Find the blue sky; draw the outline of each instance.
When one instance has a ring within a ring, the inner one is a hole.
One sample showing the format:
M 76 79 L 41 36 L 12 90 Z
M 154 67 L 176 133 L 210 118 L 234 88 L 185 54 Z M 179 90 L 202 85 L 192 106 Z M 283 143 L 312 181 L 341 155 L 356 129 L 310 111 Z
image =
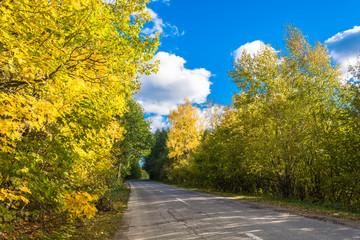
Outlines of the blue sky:
M 161 31 L 161 44 L 155 58 L 161 61 L 159 74 L 146 77 L 142 77 L 143 87 L 137 98 L 142 104 L 148 116 L 152 117 L 154 129 L 166 126 L 166 117 L 171 109 L 182 103 L 185 96 L 195 103 L 200 104 L 210 99 L 217 103 L 226 105 L 231 103 L 232 94 L 238 91 L 235 85 L 228 76 L 227 71 L 232 69 L 232 62 L 236 56 L 235 51 L 247 50 L 256 52 L 262 43 L 269 44 L 277 50 L 284 48 L 284 25 L 291 24 L 300 29 L 309 39 L 313 44 L 316 40 L 327 44 L 334 61 L 346 69 L 348 64 L 355 62 L 360 49 L 360 18 L 358 12 L 360 8 L 360 1 L 303 1 L 247 1 L 225 0 L 221 1 L 203 0 L 157 0 L 148 4 L 148 10 L 154 19 L 148 24 L 143 32 L 150 35 L 157 31 Z

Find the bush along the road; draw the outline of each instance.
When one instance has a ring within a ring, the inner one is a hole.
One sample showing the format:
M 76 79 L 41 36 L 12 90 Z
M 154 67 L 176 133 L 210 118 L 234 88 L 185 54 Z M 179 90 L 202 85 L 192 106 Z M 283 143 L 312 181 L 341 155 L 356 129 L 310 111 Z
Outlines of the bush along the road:
M 339 68 L 332 63 L 326 46 L 320 43 L 311 46 L 298 29 L 288 25 L 286 29 L 285 40 L 286 49 L 279 51 L 268 45 L 263 47 L 255 56 L 244 52 L 234 63 L 234 69 L 228 73 L 238 87 L 239 93 L 234 94 L 232 107 L 223 109 L 220 123 L 208 127 L 200 125 L 201 119 L 198 114 L 204 109 L 192 110 L 188 103 L 174 111 L 169 117 L 172 126 L 162 147 L 156 146 L 150 156 L 161 149 L 167 149 L 169 155 L 161 161 L 155 161 L 151 158 L 146 159 L 145 165 L 152 178 L 161 176 L 169 181 L 177 183 L 186 183 L 224 191 L 245 192 L 255 195 L 268 195 L 301 200 L 316 203 L 327 203 L 331 205 L 339 205 L 356 210 L 360 210 L 360 166 L 359 103 L 360 89 L 356 79 L 350 83 L 343 82 Z M 353 75 L 359 75 L 360 65 L 352 67 Z
M 105 195 L 96 205 L 98 212 L 93 218 L 79 225 L 78 225 L 76 229 L 72 235 L 71 239 L 84 240 L 92 239 L 103 240 L 111 239 L 115 234 L 121 227 L 123 223 L 122 219 L 130 193 L 130 189 L 126 185 L 120 184 L 114 184 L 105 194 Z

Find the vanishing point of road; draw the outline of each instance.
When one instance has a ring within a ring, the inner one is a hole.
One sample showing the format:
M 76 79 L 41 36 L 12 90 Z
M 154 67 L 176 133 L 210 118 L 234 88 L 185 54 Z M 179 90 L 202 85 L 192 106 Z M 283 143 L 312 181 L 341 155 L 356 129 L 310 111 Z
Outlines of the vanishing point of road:
M 258 208 L 234 199 L 206 194 L 182 189 L 149 181 L 130 181 L 131 193 L 128 205 L 128 209 L 124 217 L 125 225 L 117 234 L 116 239 L 140 240 L 185 239 L 224 239 L 271 240 L 333 240 L 360 239 L 360 229 L 320 221 L 304 217 L 276 211 L 266 208 Z

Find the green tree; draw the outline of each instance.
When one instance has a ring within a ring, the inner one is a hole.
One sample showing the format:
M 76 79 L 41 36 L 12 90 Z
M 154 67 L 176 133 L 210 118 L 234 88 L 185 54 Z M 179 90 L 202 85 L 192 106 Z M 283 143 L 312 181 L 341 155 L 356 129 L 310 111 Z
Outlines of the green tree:
M 269 46 L 264 46 L 258 54 L 250 55 L 245 52 L 234 64 L 234 70 L 228 72 L 241 91 L 233 96 L 233 109 L 228 109 L 220 124 L 206 136 L 193 156 L 192 168 L 193 182 L 197 184 L 216 187 L 223 190 L 246 191 L 258 194 L 267 193 L 301 199 L 336 202 L 359 208 L 360 189 L 357 183 L 359 178 L 359 137 L 358 131 L 359 121 L 358 88 L 357 83 L 345 84 L 341 83 L 339 68 L 331 63 L 326 47 L 318 42 L 312 47 L 298 29 L 289 26 L 286 30 L 286 49 L 282 52 L 277 52 Z
M 142 170 L 140 166 L 139 162 L 134 161 L 133 163 L 132 161 L 130 168 L 131 166 L 130 173 L 126 178 L 129 179 L 141 179 L 142 177 Z
M 206 134 L 196 152 L 192 154 L 192 162 L 191 171 L 193 176 L 191 180 L 193 184 L 219 189 L 225 191 L 242 191 L 253 192 L 254 189 L 248 187 L 254 183 L 247 178 L 248 174 L 248 169 L 245 165 L 244 150 L 247 144 L 246 140 L 244 136 L 246 132 L 236 117 L 236 111 L 229 108 L 226 108 L 220 124 Z
M 245 52 L 234 65 L 235 69 L 230 73 L 241 92 L 234 96 L 234 104 L 247 132 L 246 137 L 249 144 L 246 149 L 246 155 L 252 163 L 254 173 L 263 177 L 262 183 L 267 180 L 269 184 L 263 186 L 269 190 L 287 197 L 297 197 L 302 198 L 309 197 L 319 200 L 324 200 L 323 188 L 326 184 L 327 176 L 322 170 L 328 166 L 330 149 L 326 148 L 332 133 L 339 130 L 343 109 L 342 97 L 343 91 L 340 81 L 338 69 L 333 67 L 329 58 L 327 48 L 319 42 L 313 47 L 309 44 L 299 30 L 290 26 L 287 29 L 286 40 L 287 51 L 280 58 L 274 50 L 267 46 L 256 56 L 251 56 Z
M 123 139 L 116 142 L 114 145 L 113 151 L 116 157 L 116 166 L 118 166 L 117 177 L 117 182 L 122 181 L 123 178 L 129 174 L 131 174 L 134 178 L 134 173 L 139 172 L 140 174 L 139 178 L 141 177 L 141 173 L 139 163 L 143 158 L 150 154 L 150 150 L 153 144 L 153 137 L 150 131 L 150 123 L 145 119 L 143 110 L 140 104 L 136 100 L 130 99 L 128 102 L 129 111 L 125 113 L 123 117 L 120 120 L 120 125 L 124 126 L 125 131 Z M 131 173 L 131 169 L 135 170 Z
M 154 141 L 155 141 L 154 145 L 151 149 L 151 153 L 147 156 L 146 156 L 144 160 L 145 160 L 143 168 L 149 173 L 150 179 L 161 180 L 165 179 L 164 167 L 168 165 L 170 161 L 168 157 L 168 149 L 166 145 L 167 140 L 169 131 L 168 129 L 164 129 L 160 130 L 158 128 L 154 134 Z

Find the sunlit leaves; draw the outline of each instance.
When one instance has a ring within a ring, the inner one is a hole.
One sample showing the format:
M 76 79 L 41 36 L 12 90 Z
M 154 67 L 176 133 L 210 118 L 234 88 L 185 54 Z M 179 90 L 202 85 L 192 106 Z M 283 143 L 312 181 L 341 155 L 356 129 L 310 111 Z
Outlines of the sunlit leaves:
M 283 195 L 302 198 L 311 195 L 311 191 L 319 191 L 317 184 L 322 181 L 317 168 L 324 168 L 323 164 L 328 158 L 324 151 L 318 151 L 318 149 L 326 150 L 326 138 L 331 137 L 323 131 L 329 127 L 336 131 L 337 124 L 327 126 L 330 121 L 337 121 L 342 114 L 335 101 L 341 102 L 341 86 L 337 69 L 332 67 L 326 47 L 319 43 L 312 47 L 298 29 L 288 26 L 286 38 L 286 52 L 282 55 L 272 51 L 270 47 L 265 47 L 262 52 L 253 57 L 244 53 L 235 65 L 235 70 L 230 72 L 230 74 L 242 92 L 234 97 L 234 104 L 238 110 L 239 117 L 248 133 L 244 136 L 248 144 L 244 145 L 245 159 L 250 162 L 250 166 L 254 166 L 253 170 L 260 169 L 255 174 L 267 179 L 269 185 L 261 183 L 268 191 Z M 319 182 L 315 183 L 313 178 L 317 178 Z M 309 192 L 304 192 L 305 187 Z
M 168 168 L 168 175 L 169 179 L 180 179 L 184 177 L 184 173 L 182 173 L 186 168 L 189 164 L 189 160 L 191 152 L 196 149 L 200 142 L 202 134 L 202 127 L 200 124 L 197 108 L 192 106 L 192 105 L 187 99 L 185 104 L 180 106 L 175 110 L 171 111 L 168 118 L 170 123 L 172 127 L 169 132 L 166 144 L 169 150 L 168 157 L 173 160 L 172 164 Z
M 191 104 L 188 100 L 184 105 L 180 105 L 176 110 L 172 111 L 169 115 L 169 121 L 172 126 L 170 130 L 169 135 L 167 142 L 167 147 L 169 148 L 169 152 L 168 156 L 171 158 L 176 159 L 180 162 L 187 161 L 189 156 L 190 152 L 197 147 L 200 143 L 201 133 L 200 131 L 201 129 L 199 125 L 199 117 L 197 113 L 197 109 L 191 105 Z
M 335 201 L 350 206 L 359 207 L 358 171 L 359 167 L 358 106 L 358 88 L 356 84 L 345 85 L 341 83 L 338 68 L 332 64 L 326 47 L 320 43 L 311 45 L 298 29 L 288 25 L 285 38 L 286 50 L 277 52 L 267 45 L 257 55 L 250 55 L 245 52 L 234 64 L 234 70 L 228 72 L 239 88 L 239 93 L 234 95 L 233 100 L 234 109 L 227 111 L 219 126 L 204 138 L 193 157 L 192 173 L 195 177 L 191 181 L 196 184 L 215 187 L 224 190 L 251 192 L 257 194 L 265 193 L 315 201 Z
M 79 218 L 81 219 L 85 218 L 90 218 L 94 216 L 97 211 L 96 207 L 90 202 L 97 200 L 99 198 L 95 195 L 93 196 L 85 192 L 76 192 L 74 193 L 66 193 L 64 204 L 62 211 L 66 211 L 70 216 L 71 220 L 73 221 Z
M 3 0 L 0 5 L 0 166 L 0 187 L 1 193 L 0 206 L 2 211 L 11 210 L 16 216 L 20 216 L 28 209 L 31 216 L 43 217 L 47 214 L 63 214 L 71 219 L 84 219 L 94 215 L 95 195 L 101 196 L 106 190 L 108 184 L 115 179 L 113 148 L 114 143 L 122 140 L 125 133 L 125 126 L 118 121 L 128 109 L 128 101 L 140 86 L 136 76 L 140 74 L 148 74 L 155 71 L 155 65 L 148 63 L 157 48 L 158 38 L 146 38 L 141 33 L 142 26 L 145 21 L 145 0 L 119 1 L 113 5 L 97 0 L 50 0 Z M 5 204 L 9 201 L 16 202 L 19 207 L 11 208 Z

